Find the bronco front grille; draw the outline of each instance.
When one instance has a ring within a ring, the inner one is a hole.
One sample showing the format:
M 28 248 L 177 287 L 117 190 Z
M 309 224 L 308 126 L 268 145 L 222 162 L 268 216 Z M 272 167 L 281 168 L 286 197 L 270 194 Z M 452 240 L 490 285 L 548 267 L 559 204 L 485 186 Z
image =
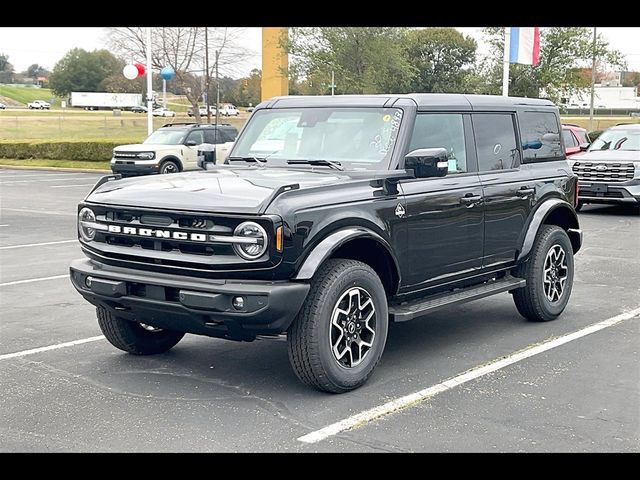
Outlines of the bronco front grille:
M 621 162 L 613 163 L 576 161 L 573 166 L 573 171 L 577 175 L 579 180 L 594 182 L 613 183 L 625 182 L 633 179 L 635 174 L 635 170 L 633 162 Z
M 196 213 L 120 208 L 87 205 L 95 212 L 97 225 L 95 239 L 90 242 L 82 242 L 85 252 L 101 261 L 119 264 L 135 263 L 136 269 L 143 265 L 181 269 L 190 269 L 210 271 L 274 266 L 282 256 L 273 247 L 274 242 L 270 242 L 264 259 L 253 262 L 246 261 L 237 255 L 233 248 L 234 237 L 233 232 L 240 223 L 249 219 L 245 216 L 215 215 Z M 275 232 L 277 217 L 261 216 L 250 220 L 261 224 L 269 236 Z

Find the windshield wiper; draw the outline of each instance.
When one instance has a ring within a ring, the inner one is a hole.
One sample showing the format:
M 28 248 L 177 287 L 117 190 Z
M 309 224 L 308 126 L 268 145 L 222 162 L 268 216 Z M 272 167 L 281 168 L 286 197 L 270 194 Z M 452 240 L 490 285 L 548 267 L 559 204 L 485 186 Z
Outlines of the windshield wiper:
M 340 162 L 328 160 L 320 159 L 302 159 L 298 160 L 287 160 L 287 164 L 308 164 L 314 166 L 327 166 L 331 168 L 343 171 L 344 169 Z
M 229 157 L 226 159 L 230 162 L 236 161 L 240 161 L 256 163 L 262 165 L 266 163 L 267 162 L 267 158 L 258 157 L 254 156 L 246 156 L 244 157 Z

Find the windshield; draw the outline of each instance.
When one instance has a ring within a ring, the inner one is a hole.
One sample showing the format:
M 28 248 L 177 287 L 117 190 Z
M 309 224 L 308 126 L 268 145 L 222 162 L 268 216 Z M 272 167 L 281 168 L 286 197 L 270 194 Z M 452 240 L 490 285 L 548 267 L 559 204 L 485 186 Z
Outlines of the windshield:
M 611 129 L 602 133 L 591 145 L 588 151 L 613 150 L 640 151 L 640 130 L 625 130 Z
M 183 143 L 186 132 L 186 130 L 182 129 L 177 129 L 165 130 L 159 129 L 152 133 L 142 144 L 169 145 L 175 145 Z
M 268 109 L 255 111 L 229 158 L 268 158 L 268 163 L 284 163 L 277 160 L 286 161 L 323 161 L 336 162 L 349 169 L 386 169 L 393 150 L 402 118 L 402 110 L 395 108 L 293 108 L 289 109 Z

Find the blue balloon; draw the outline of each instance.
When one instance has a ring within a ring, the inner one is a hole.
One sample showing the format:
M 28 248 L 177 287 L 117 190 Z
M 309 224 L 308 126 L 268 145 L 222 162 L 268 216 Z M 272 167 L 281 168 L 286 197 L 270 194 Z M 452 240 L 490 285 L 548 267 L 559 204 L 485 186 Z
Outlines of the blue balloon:
M 172 79 L 175 75 L 175 71 L 170 67 L 163 67 L 160 73 L 163 79 L 168 81 Z

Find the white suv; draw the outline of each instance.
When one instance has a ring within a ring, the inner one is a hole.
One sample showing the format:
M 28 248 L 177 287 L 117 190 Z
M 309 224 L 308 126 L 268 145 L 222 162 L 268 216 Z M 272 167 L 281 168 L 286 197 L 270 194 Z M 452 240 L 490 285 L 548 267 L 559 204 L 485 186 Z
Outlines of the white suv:
M 198 169 L 198 146 L 203 143 L 214 144 L 217 150 L 216 155 L 217 163 L 222 163 L 233 145 L 238 132 L 236 128 L 228 124 L 211 125 L 207 124 L 174 123 L 165 125 L 154 132 L 141 144 L 122 145 L 114 148 L 111 163 L 111 171 L 125 176 L 158 173 L 165 174 Z

